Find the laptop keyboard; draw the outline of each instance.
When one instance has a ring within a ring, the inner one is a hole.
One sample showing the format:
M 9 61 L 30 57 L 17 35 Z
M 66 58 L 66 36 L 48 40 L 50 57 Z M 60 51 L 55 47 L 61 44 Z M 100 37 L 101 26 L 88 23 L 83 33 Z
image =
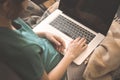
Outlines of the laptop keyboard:
M 87 41 L 88 44 L 95 36 L 94 34 L 90 32 L 78 25 L 74 23 L 68 19 L 64 17 L 61 15 L 60 15 L 49 24 L 51 25 L 59 30 L 67 35 L 73 39 L 77 38 L 78 36 L 83 37 L 85 37 Z

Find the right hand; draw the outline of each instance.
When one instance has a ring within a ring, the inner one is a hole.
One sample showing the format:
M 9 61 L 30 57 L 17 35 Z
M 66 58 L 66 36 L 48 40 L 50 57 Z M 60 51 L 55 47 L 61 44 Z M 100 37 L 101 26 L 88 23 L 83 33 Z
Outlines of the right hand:
M 68 46 L 68 47 L 65 52 L 65 55 L 71 57 L 73 60 L 78 56 L 87 48 L 86 39 L 85 38 L 81 38 L 79 37 L 75 39 L 76 40 L 71 41 L 69 45 Z

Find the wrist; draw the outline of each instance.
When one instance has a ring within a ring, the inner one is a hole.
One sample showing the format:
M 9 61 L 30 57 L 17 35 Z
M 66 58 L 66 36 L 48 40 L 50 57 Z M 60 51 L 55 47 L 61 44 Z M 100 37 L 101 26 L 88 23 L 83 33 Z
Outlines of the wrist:
M 36 32 L 37 35 L 41 37 L 46 37 L 46 33 L 44 32 Z
M 68 60 L 72 62 L 75 58 L 75 56 L 67 53 L 65 53 L 64 57 L 68 59 L 66 60 Z

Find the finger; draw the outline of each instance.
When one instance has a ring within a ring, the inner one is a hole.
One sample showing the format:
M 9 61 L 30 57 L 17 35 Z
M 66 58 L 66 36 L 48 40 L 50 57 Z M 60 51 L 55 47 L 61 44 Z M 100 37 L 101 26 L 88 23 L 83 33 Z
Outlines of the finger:
M 58 47 L 58 45 L 56 48 L 59 53 L 60 51 L 60 53 L 64 52 L 64 49 L 62 47 Z
M 64 49 L 66 45 L 65 44 L 64 40 L 61 38 L 57 36 L 55 37 L 56 39 L 60 44 L 59 46 L 62 46 Z
M 89 45 L 85 44 L 82 49 L 85 50 L 88 46 Z
M 73 41 L 75 42 L 77 42 L 82 38 L 78 37 Z
M 52 38 L 52 41 L 55 45 L 60 46 L 61 44 L 59 41 L 54 38 Z
M 59 47 L 59 51 L 62 52 L 64 52 L 64 48 L 63 47 Z
M 85 38 L 81 38 L 78 43 L 80 44 L 84 44 L 86 41 L 86 39 Z

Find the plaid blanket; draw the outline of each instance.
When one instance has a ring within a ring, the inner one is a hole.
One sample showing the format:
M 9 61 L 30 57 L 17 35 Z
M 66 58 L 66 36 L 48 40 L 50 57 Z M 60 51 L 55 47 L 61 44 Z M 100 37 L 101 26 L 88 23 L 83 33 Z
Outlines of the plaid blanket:
M 43 4 L 40 4 L 38 5 L 31 1 L 29 1 L 29 4 L 26 11 L 25 12 L 21 17 L 25 22 L 33 28 L 45 18 L 53 12 L 58 6 L 59 0 L 56 0 L 56 1 L 53 5 L 48 8 L 47 9 L 48 5 L 46 8 Z

